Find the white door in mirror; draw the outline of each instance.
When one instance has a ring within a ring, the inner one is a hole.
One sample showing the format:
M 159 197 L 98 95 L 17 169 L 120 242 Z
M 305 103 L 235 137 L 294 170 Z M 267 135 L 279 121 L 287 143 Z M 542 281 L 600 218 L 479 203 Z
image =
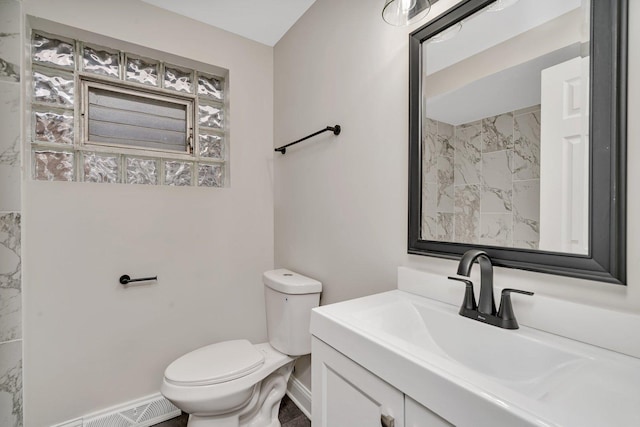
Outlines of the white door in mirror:
M 577 57 L 542 71 L 541 143 L 540 152 L 542 173 L 540 177 L 540 250 L 559 251 L 580 254 L 588 254 L 589 196 L 589 113 L 588 109 L 589 95 L 589 57 L 582 58 Z

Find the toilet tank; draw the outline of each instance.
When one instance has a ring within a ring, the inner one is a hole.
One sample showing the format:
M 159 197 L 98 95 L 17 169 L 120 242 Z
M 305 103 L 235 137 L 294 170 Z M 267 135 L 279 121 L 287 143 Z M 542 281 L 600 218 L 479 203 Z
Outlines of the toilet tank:
M 282 353 L 292 356 L 297 356 L 311 353 L 310 317 L 312 308 L 318 306 L 322 286 L 320 282 L 285 269 L 278 269 L 263 273 L 263 282 L 265 286 L 265 298 L 267 321 L 267 328 L 270 345 Z

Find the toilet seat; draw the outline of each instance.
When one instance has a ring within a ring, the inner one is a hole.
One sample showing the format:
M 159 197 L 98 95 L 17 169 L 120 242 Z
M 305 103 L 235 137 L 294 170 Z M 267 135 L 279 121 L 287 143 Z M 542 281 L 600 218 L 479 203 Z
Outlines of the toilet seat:
M 182 386 L 205 386 L 223 383 L 247 376 L 261 368 L 265 361 L 264 354 L 256 349 L 248 340 L 235 340 L 217 343 L 200 348 L 182 356 L 169 365 L 165 371 L 165 380 L 169 383 Z

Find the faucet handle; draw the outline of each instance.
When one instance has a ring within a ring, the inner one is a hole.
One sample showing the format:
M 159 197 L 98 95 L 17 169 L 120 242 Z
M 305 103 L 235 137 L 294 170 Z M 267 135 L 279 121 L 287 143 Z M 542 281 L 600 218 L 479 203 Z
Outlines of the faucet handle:
M 503 322 L 505 328 L 510 329 L 517 329 L 519 328 L 513 309 L 510 296 L 511 296 L 511 293 L 518 293 L 530 296 L 535 294 L 532 292 L 509 288 L 504 288 L 501 293 L 501 298 L 499 310 L 497 315 Z
M 472 281 L 465 279 L 457 277 L 449 276 L 448 279 L 462 282 L 466 285 L 464 298 L 462 308 L 469 310 L 476 310 L 477 308 Z

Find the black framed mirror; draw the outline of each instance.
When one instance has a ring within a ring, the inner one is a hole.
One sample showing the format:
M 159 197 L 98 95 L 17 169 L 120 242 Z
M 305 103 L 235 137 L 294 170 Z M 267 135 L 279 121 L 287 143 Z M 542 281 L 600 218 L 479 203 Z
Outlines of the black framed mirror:
M 626 285 L 626 184 L 627 0 L 463 0 L 409 36 L 410 119 L 409 140 L 409 208 L 408 253 L 455 259 L 471 248 L 483 248 L 492 259 L 495 265 Z

